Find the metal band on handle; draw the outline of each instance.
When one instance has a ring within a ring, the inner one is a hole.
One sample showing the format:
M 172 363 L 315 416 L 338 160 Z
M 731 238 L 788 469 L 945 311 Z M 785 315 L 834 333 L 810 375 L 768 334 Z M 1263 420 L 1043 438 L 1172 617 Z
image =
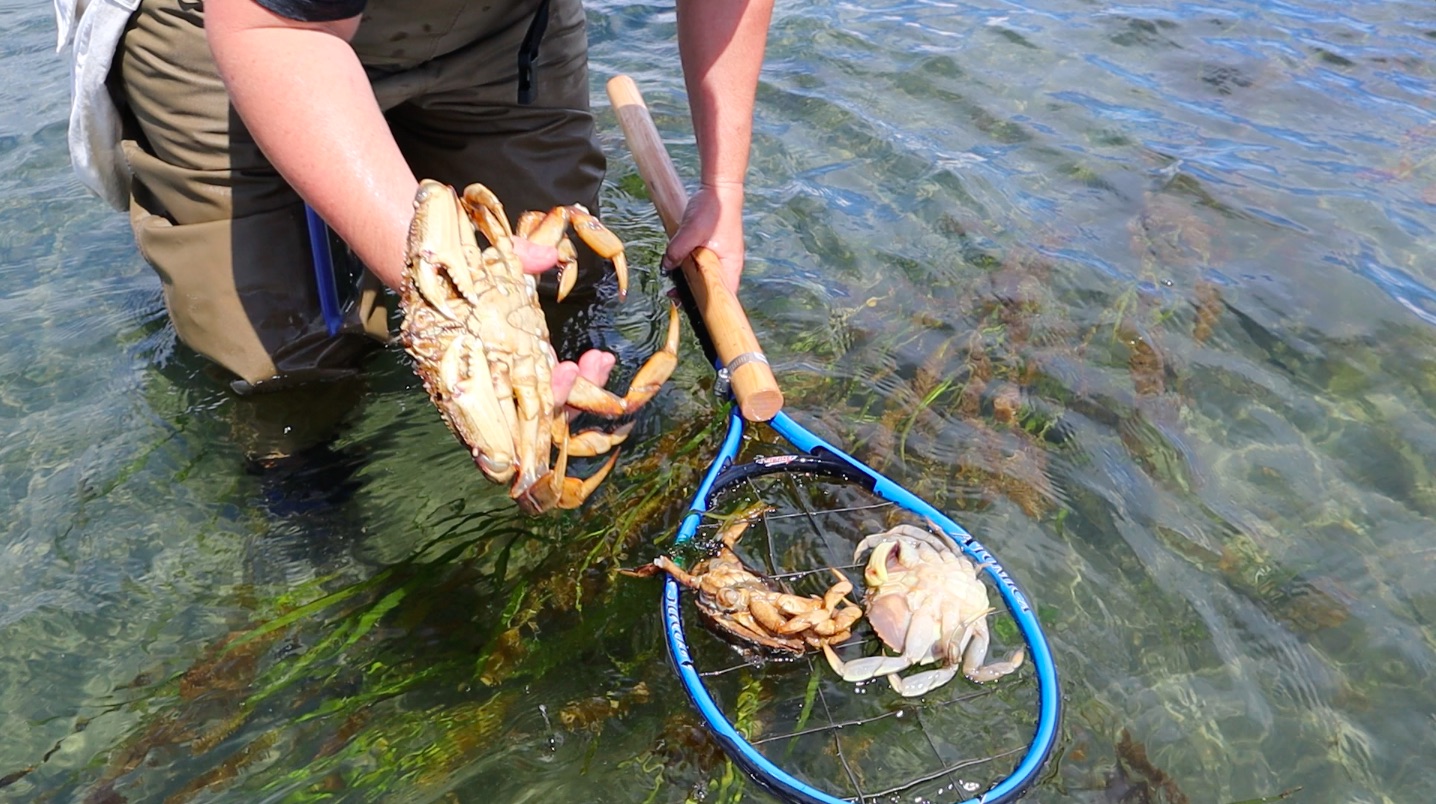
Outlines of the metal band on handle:
M 734 373 L 741 367 L 750 363 L 756 362 L 768 365 L 769 361 L 764 353 L 760 351 L 749 351 L 741 354 L 732 359 L 726 366 L 726 370 L 730 375 Z

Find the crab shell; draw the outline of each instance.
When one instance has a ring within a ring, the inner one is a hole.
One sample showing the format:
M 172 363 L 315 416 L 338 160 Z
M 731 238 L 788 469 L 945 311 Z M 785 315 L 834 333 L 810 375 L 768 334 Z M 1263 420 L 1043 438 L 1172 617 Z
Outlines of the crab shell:
M 867 590 L 866 615 L 876 634 L 897 656 L 882 655 L 843 662 L 830 647 L 824 647 L 830 664 L 846 681 L 862 681 L 886 674 L 894 689 L 904 696 L 921 695 L 949 681 L 959 669 L 973 682 L 989 682 L 1018 669 L 1025 655 L 1020 648 L 1008 661 L 983 665 L 990 644 L 986 618 L 991 611 L 985 586 L 978 577 L 978 566 L 941 537 L 910 525 L 899 525 L 888 531 L 867 537 L 856 547 L 855 558 L 872 549 L 864 574 Z M 936 663 L 938 668 L 903 677 L 898 673 L 911 667 Z
M 732 549 L 751 523 L 751 517 L 740 517 L 721 531 L 719 551 L 697 563 L 690 574 L 665 556 L 630 574 L 645 576 L 665 571 L 678 582 L 696 592 L 696 606 L 705 621 L 722 636 L 746 648 L 755 648 L 767 653 L 795 657 L 815 648 L 848 640 L 853 626 L 861 617 L 862 609 L 847 598 L 853 587 L 850 581 L 837 569 L 830 569 L 835 581 L 822 596 L 789 594 L 775 589 L 770 582 L 747 567 Z
M 450 186 L 426 179 L 417 190 L 400 295 L 403 318 L 401 342 L 415 361 L 415 369 L 449 429 L 467 447 L 480 470 L 493 481 L 510 484 L 510 495 L 529 513 L 580 506 L 610 471 L 631 424 L 608 431 L 592 430 L 570 435 L 567 416 L 554 402 L 551 373 L 557 363 L 533 277 L 525 273 L 512 245 L 513 232 L 499 200 L 481 184 L 468 185 L 461 199 Z M 519 234 L 560 252 L 560 296 L 572 285 L 577 260 L 565 233 L 570 226 L 602 257 L 614 260 L 623 290 L 627 282 L 621 242 L 581 207 L 569 206 L 521 217 Z M 678 322 L 676 307 L 671 308 L 666 345 L 638 371 L 626 395 L 619 397 L 581 378 L 569 396 L 568 405 L 612 419 L 632 414 L 657 392 L 676 365 Z M 566 477 L 567 456 L 593 456 L 612 453 L 600 471 L 586 479 Z M 555 445 L 558 456 L 551 467 L 550 460 Z

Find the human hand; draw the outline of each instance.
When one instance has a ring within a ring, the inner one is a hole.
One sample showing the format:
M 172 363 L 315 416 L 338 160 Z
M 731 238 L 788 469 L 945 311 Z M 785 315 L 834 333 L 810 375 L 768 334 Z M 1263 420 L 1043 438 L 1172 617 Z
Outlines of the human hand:
M 535 243 L 515 234 L 512 238 L 513 249 L 522 264 L 523 272 L 531 274 L 539 274 L 551 269 L 557 265 L 559 257 L 558 250 L 551 246 Z
M 677 268 L 685 258 L 700 246 L 708 248 L 716 254 L 722 267 L 722 282 L 732 292 L 737 293 L 745 257 L 742 214 L 744 197 L 743 184 L 724 184 L 701 187 L 689 200 L 680 225 L 671 240 L 663 258 L 662 265 L 665 270 Z
M 611 353 L 590 348 L 576 361 L 562 361 L 555 365 L 551 377 L 555 402 L 560 405 L 564 404 L 579 376 L 602 388 L 606 383 L 609 375 L 617 360 Z M 535 274 L 542 273 L 556 266 L 559 256 L 556 248 L 535 243 L 515 235 L 512 240 L 514 250 L 526 273 Z

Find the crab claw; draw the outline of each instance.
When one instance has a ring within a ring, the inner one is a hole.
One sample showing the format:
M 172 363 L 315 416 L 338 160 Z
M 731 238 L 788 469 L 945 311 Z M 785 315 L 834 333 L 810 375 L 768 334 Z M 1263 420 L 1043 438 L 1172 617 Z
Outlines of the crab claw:
M 620 301 L 626 297 L 628 281 L 627 266 L 623 243 L 582 205 L 571 205 L 567 209 L 572 226 L 584 243 L 601 257 L 612 261 L 617 279 Z
M 559 446 L 558 457 L 550 471 L 541 476 L 528 488 L 518 491 L 513 496 L 525 510 L 531 513 L 541 513 L 553 508 L 572 509 L 581 506 L 603 481 L 614 467 L 618 457 L 618 450 L 613 450 L 603 465 L 592 475 L 587 478 L 567 477 L 568 442 L 566 417 L 559 415 L 555 420 L 563 423 L 555 427 L 556 432 L 561 426 L 563 438 L 558 440 Z
M 571 241 L 564 237 L 556 247 L 559 254 L 559 278 L 556 293 L 556 301 L 563 301 L 572 290 L 576 282 L 578 270 L 577 254 Z
M 494 382 L 479 340 L 468 343 L 456 338 L 442 355 L 438 371 L 440 386 L 451 389 L 449 399 L 452 404 L 447 410 L 448 421 L 470 448 L 476 464 L 491 480 L 501 483 L 508 482 L 516 472 L 516 461 L 511 449 L 512 439 L 502 408 L 504 402 L 494 395 Z
M 432 309 L 451 321 L 461 321 L 463 315 L 447 302 L 449 284 L 464 298 L 474 303 L 474 288 L 467 265 L 457 264 L 454 255 L 463 255 L 465 248 L 475 244 L 473 231 L 463 216 L 458 197 L 452 188 L 442 183 L 427 179 L 421 182 L 414 201 L 415 213 L 411 226 L 409 249 L 405 259 L 410 269 L 409 277 L 418 293 Z
M 679 313 L 676 305 L 670 305 L 668 333 L 663 348 L 653 354 L 635 375 L 625 396 L 620 397 L 580 376 L 575 383 L 567 400 L 568 405 L 577 409 L 610 417 L 618 417 L 632 412 L 648 402 L 661 388 L 676 367 L 679 341 Z
M 537 211 L 526 212 L 520 218 L 515 231 L 521 236 L 536 244 L 555 248 L 559 254 L 557 265 L 559 272 L 557 300 L 562 301 L 574 287 L 577 275 L 577 259 L 574 247 L 565 235 L 570 222 L 569 207 L 555 207 L 546 213 Z

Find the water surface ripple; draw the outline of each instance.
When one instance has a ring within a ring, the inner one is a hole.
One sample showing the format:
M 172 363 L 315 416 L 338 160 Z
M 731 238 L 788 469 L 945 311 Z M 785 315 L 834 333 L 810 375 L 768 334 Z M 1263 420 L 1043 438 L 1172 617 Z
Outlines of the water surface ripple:
M 744 299 L 788 393 L 790 412 L 941 503 L 999 553 L 1030 594 L 1053 638 L 1068 703 L 1060 754 L 1029 800 L 1091 803 L 1268 800 L 1398 802 L 1436 800 L 1435 742 L 1436 457 L 1436 22 L 1427 3 L 1394 0 L 1093 3 L 1086 0 L 795 2 L 777 7 L 756 115 Z M 135 253 L 126 221 L 79 188 L 65 154 L 68 78 L 47 6 L 0 2 L 0 302 L 0 502 L 9 513 L 0 529 L 0 798 L 19 801 L 769 801 L 730 775 L 667 672 L 652 585 L 614 574 L 660 550 L 713 443 L 706 370 L 689 342 L 676 378 L 641 419 L 615 477 L 583 513 L 528 520 L 479 478 L 443 428 L 399 353 L 376 355 L 367 381 L 324 402 L 350 410 L 320 459 L 281 477 L 246 464 L 241 444 L 263 424 L 262 410 L 227 394 L 166 327 L 157 280 Z M 668 5 L 600 0 L 589 5 L 596 111 L 611 157 L 605 215 L 630 243 L 636 291 L 615 314 L 613 341 L 629 371 L 660 339 L 664 283 L 654 269 L 663 241 L 601 90 L 620 71 L 638 79 L 685 177 L 697 174 Z

